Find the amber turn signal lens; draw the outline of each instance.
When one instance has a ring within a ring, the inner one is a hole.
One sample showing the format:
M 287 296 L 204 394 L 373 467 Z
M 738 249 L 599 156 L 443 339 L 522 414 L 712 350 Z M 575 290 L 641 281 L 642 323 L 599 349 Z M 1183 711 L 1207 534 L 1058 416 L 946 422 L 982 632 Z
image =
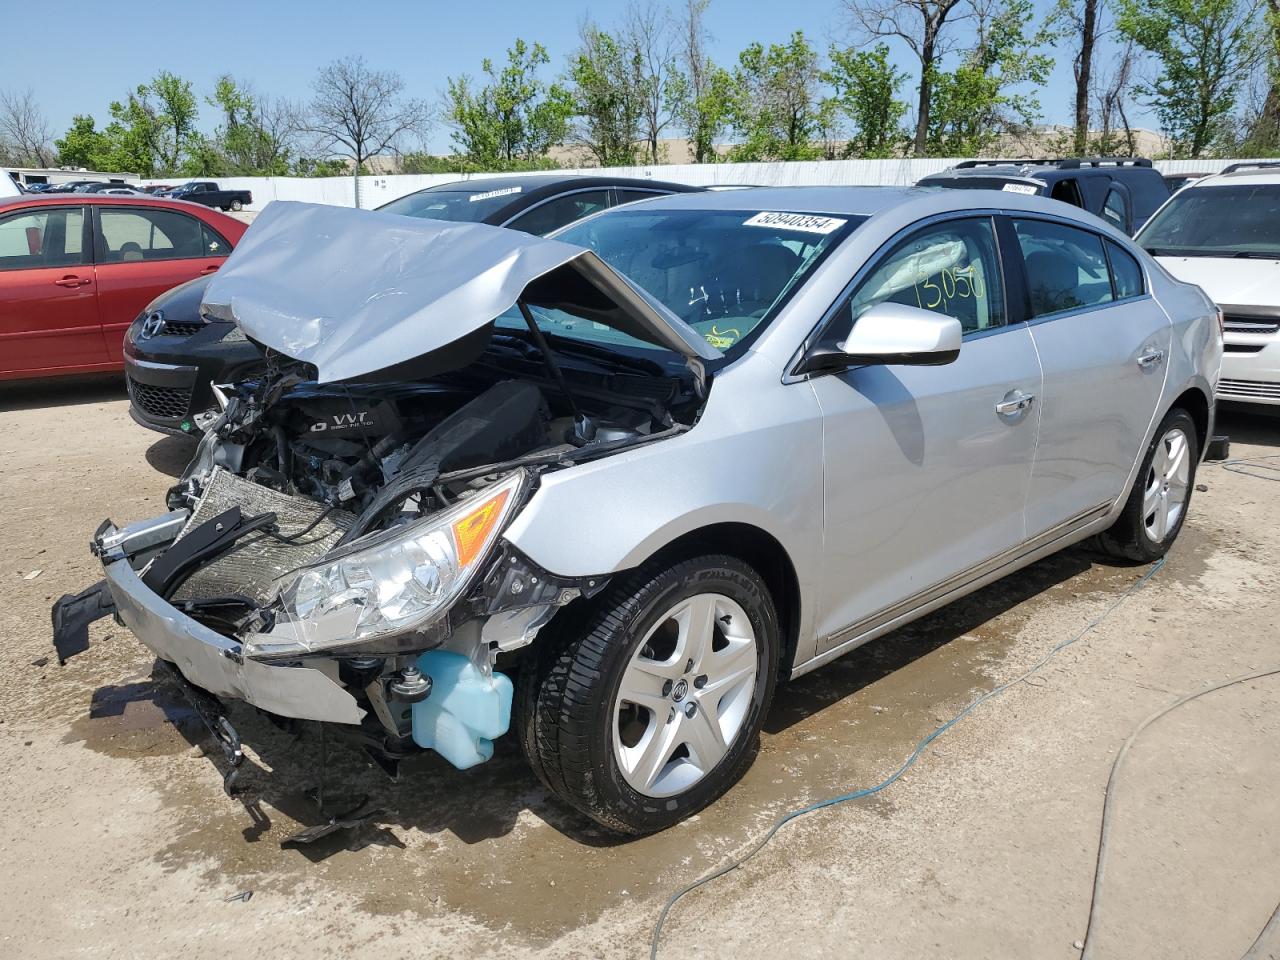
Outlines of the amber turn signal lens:
M 457 559 L 459 568 L 466 568 L 478 558 L 495 526 L 502 515 L 503 506 L 510 493 L 507 489 L 498 493 L 453 523 L 452 530 L 457 550 Z

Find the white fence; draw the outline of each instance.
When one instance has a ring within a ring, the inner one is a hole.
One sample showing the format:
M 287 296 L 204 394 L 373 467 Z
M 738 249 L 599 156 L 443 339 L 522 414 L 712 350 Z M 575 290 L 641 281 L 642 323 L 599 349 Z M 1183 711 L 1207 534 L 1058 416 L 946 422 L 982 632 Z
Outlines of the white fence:
M 610 175 L 672 181 L 700 186 L 725 185 L 786 186 L 801 185 L 876 185 L 905 186 L 960 162 L 957 158 L 852 160 L 750 163 L 689 164 L 609 168 Z M 272 177 L 219 178 L 218 183 L 226 189 L 249 189 L 254 199 L 248 210 L 260 210 L 274 199 L 352 206 L 354 202 L 354 177 L 313 178 Z M 466 179 L 481 179 L 505 174 L 462 174 L 369 176 L 360 178 L 360 206 L 370 209 L 425 187 Z M 1163 172 L 1215 173 L 1236 160 L 1222 159 L 1214 160 L 1164 160 L 1153 165 Z M 547 171 L 547 175 L 581 174 L 590 175 L 602 173 L 598 167 Z M 174 182 L 153 180 L 148 183 Z

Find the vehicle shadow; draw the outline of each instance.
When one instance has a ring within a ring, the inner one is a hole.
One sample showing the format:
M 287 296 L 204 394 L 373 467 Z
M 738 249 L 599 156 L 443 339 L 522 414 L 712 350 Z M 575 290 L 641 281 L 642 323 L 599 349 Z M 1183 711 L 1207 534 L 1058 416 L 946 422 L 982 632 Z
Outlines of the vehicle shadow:
M 865 644 L 813 672 L 779 686 L 764 728 L 767 733 L 777 734 L 967 634 L 1056 585 L 1090 570 L 1100 556 L 1083 543 L 1052 555 L 898 629 Z
M 79 377 L 68 377 L 18 381 L 0 384 L 0 410 L 17 411 L 44 409 L 77 404 L 98 403 L 123 399 L 128 396 L 123 374 L 93 374 Z
M 1263 409 L 1246 407 L 1220 406 L 1218 410 L 1214 430 L 1216 434 L 1227 436 L 1233 444 L 1246 444 L 1273 447 L 1280 447 L 1280 408 L 1275 414 Z M 1233 450 L 1230 456 L 1235 457 L 1241 455 Z
M 145 452 L 145 457 L 149 465 L 158 472 L 176 479 L 182 475 L 195 453 L 198 441 L 194 438 L 185 436 L 165 435 L 152 444 Z

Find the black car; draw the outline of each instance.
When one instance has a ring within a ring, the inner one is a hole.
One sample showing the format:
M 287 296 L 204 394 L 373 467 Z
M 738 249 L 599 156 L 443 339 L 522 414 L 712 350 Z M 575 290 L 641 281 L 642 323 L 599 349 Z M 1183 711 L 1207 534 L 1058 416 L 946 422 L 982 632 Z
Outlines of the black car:
M 233 324 L 202 318 L 199 308 L 208 278 L 198 278 L 161 295 L 135 320 L 126 333 L 124 347 L 131 417 L 143 426 L 168 434 L 198 434 L 217 407 L 212 385 L 247 378 L 263 360 L 259 351 Z M 657 196 L 680 192 L 696 192 L 703 188 L 668 182 L 600 176 L 573 176 L 538 174 L 459 181 L 428 188 L 391 201 L 377 209 L 383 212 L 432 219 L 483 223 L 543 235 L 602 209 Z
M 1084 209 L 1100 217 L 1128 235 L 1133 235 L 1170 195 L 1170 188 L 1148 158 L 1082 158 L 1047 160 L 1020 159 L 1012 160 L 969 160 L 918 181 L 919 186 L 971 189 L 990 189 L 1046 196 Z

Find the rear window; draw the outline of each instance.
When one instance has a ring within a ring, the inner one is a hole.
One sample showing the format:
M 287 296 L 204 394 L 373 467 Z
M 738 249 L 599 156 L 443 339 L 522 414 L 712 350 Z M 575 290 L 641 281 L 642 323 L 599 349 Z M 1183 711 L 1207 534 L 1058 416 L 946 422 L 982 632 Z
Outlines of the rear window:
M 455 185 L 448 189 L 429 188 L 394 200 L 377 208 L 381 212 L 413 217 L 456 222 L 482 222 L 517 200 L 524 189 L 520 186 L 486 189 L 481 186 L 462 188 Z

